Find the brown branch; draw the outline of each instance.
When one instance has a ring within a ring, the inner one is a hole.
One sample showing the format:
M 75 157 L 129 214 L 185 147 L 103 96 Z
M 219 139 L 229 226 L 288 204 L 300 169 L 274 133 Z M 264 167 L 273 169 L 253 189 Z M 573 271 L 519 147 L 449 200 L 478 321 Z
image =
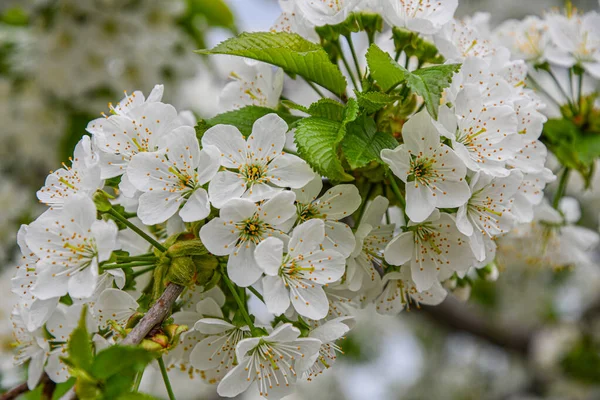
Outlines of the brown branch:
M 56 383 L 51 380 L 48 375 L 44 374 L 45 378 L 43 383 L 43 387 L 41 395 L 41 400 L 52 400 L 56 387 Z
M 29 392 L 29 387 L 28 389 L 27 383 L 23 383 L 18 386 L 7 392 L 2 395 L 1 394 L 0 400 L 12 400 L 17 398 L 21 395 L 25 393 Z
M 179 296 L 184 291 L 184 287 L 170 282 L 161 296 L 148 311 L 144 316 L 120 344 L 123 345 L 136 345 L 140 343 L 153 328 L 162 323 L 169 313 L 173 305 Z M 74 400 L 78 398 L 73 388 L 63 396 L 60 400 Z
M 135 345 L 140 343 L 153 328 L 161 323 L 167 316 L 176 300 L 183 291 L 185 286 L 170 283 L 161 296 L 156 302 L 148 311 L 140 321 L 120 344 L 125 345 Z
M 43 389 L 41 399 L 45 400 L 47 399 L 51 399 L 55 389 L 56 385 L 45 372 L 41 377 L 38 385 L 43 385 Z M 26 382 L 22 384 L 3 394 L 0 398 L 0 400 L 10 400 L 18 398 L 21 395 L 26 393 L 30 391 Z
M 503 326 L 490 321 L 481 311 L 472 306 L 468 307 L 457 300 L 452 296 L 448 296 L 444 302 L 437 306 L 421 306 L 423 313 L 430 317 L 433 321 L 451 330 L 469 333 L 488 342 L 527 356 L 529 352 L 534 332 L 522 329 L 520 326 Z

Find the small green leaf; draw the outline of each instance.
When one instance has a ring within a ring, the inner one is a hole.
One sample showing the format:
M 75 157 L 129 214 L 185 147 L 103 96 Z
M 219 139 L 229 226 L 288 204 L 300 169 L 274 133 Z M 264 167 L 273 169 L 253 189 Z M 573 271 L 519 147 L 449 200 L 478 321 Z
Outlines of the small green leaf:
M 361 92 L 355 91 L 357 98 L 359 106 L 363 108 L 367 113 L 372 113 L 376 112 L 390 104 L 391 104 L 401 99 L 401 97 L 394 95 L 378 92 Z
M 287 73 L 292 76 L 299 75 L 308 80 L 316 83 L 338 95 L 342 95 L 346 88 L 346 81 L 337 65 L 331 62 L 328 55 L 322 47 L 303 38 L 297 34 L 282 32 L 255 32 L 253 33 L 243 33 L 236 37 L 228 39 L 209 50 L 197 50 L 201 54 L 222 54 L 233 55 L 250 58 L 281 67 Z
M 252 132 L 252 126 L 256 120 L 268 114 L 276 113 L 290 125 L 301 118 L 287 113 L 279 112 L 270 108 L 255 106 L 247 106 L 239 109 L 223 113 L 211 118 L 199 121 L 195 128 L 197 137 L 200 139 L 202 136 L 210 127 L 221 124 L 232 125 L 238 128 L 244 136 L 249 136 Z
M 306 107 L 290 100 L 284 99 L 285 100 L 281 100 L 281 104 L 289 109 L 298 110 L 308 114 L 310 110 Z
M 210 26 L 218 26 L 223 27 L 235 32 L 234 16 L 226 2 L 222 0 L 187 0 L 188 9 L 187 12 L 192 16 L 199 15 L 203 15 Z
M 392 27 L 393 38 L 396 49 L 399 53 L 403 51 L 408 57 L 416 56 L 418 59 L 421 66 L 425 63 L 440 64 L 444 63 L 444 59 L 438 52 L 438 50 L 434 44 L 424 39 L 416 32 L 396 27 Z
M 425 105 L 430 115 L 437 120 L 441 96 L 444 89 L 450 85 L 453 74 L 460 69 L 460 64 L 445 64 L 419 69 L 414 71 L 407 76 L 407 84 L 414 92 L 422 97 L 425 102 Z
M 377 128 L 373 119 L 363 116 L 347 126 L 347 133 L 342 143 L 342 149 L 345 157 L 350 166 L 354 169 L 361 168 L 374 161 L 381 163 L 380 152 L 384 149 L 392 149 L 398 147 L 398 142 L 393 136 L 388 133 L 382 132 L 377 132 Z
M 98 379 L 104 380 L 113 375 L 132 370 L 141 370 L 154 359 L 154 355 L 146 350 L 140 347 L 122 346 L 116 345 L 108 348 L 98 353 L 91 367 L 92 375 Z
M 315 28 L 321 39 L 325 41 L 338 41 L 340 36 L 348 36 L 355 32 L 365 31 L 371 34 L 375 34 L 375 32 L 381 32 L 383 28 L 383 19 L 379 14 L 364 12 L 353 12 L 341 23 L 334 25 L 328 25 L 320 26 Z
M 590 164 L 600 157 L 600 135 L 594 134 L 592 135 L 588 134 L 579 138 L 575 143 L 574 147 L 578 154 L 581 161 L 586 164 Z
M 308 117 L 298 122 L 295 134 L 295 141 L 298 147 L 299 154 L 320 174 L 327 177 L 336 182 L 353 180 L 352 176 L 347 174 L 344 169 L 339 158 L 337 150 L 339 143 L 340 130 L 345 130 L 344 126 L 341 122 L 319 117 Z
M 93 359 L 93 350 L 91 341 L 87 330 L 86 323 L 87 307 L 83 307 L 78 326 L 73 331 L 70 337 L 67 347 L 69 355 L 68 360 L 74 367 L 82 370 L 88 372 L 91 370 Z
M 357 102 L 354 98 L 350 98 L 348 101 L 344 110 L 342 122 L 344 123 L 342 124 L 347 124 L 355 120 L 358 116 L 359 110 L 359 106 Z
M 367 62 L 371 76 L 379 85 L 384 93 L 395 87 L 406 80 L 408 74 L 410 74 L 408 70 L 401 66 L 386 52 L 381 49 L 373 43 L 369 48 L 366 55 Z
M 310 106 L 307 111 L 311 115 L 317 117 L 321 117 L 329 119 L 336 121 L 341 122 L 344 116 L 344 105 L 334 100 L 327 98 L 323 98 L 312 104 Z

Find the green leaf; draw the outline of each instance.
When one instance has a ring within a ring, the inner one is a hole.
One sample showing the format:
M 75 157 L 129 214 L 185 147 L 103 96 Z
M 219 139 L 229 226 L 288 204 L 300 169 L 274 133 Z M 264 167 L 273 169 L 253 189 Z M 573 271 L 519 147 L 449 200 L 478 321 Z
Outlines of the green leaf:
M 329 119 L 341 122 L 344 117 L 345 108 L 344 104 L 332 99 L 327 98 L 323 98 L 311 104 L 308 108 L 299 104 L 286 100 L 282 101 L 282 104 L 292 109 L 298 110 L 310 115 Z
M 404 52 L 409 57 L 416 56 L 418 59 L 421 66 L 425 63 L 441 64 L 444 62 L 444 58 L 438 54 L 438 49 L 434 44 L 424 39 L 416 32 L 396 27 L 392 27 L 393 38 L 396 49 L 399 52 Z
M 232 125 L 238 128 L 244 136 L 249 136 L 252 132 L 252 126 L 256 120 L 268 114 L 276 113 L 290 125 L 301 118 L 287 113 L 279 112 L 270 108 L 255 106 L 247 106 L 239 109 L 223 113 L 211 118 L 199 121 L 195 128 L 197 136 L 200 139 L 206 131 L 213 126 L 221 124 Z
M 92 375 L 99 379 L 106 379 L 111 376 L 120 373 L 125 370 L 141 370 L 154 359 L 154 354 L 140 347 L 122 346 L 116 345 L 108 348 L 98 353 L 91 368 Z
M 91 370 L 93 361 L 93 350 L 91 341 L 87 330 L 86 323 L 87 307 L 83 307 L 82 311 L 78 326 L 78 327 L 74 329 L 70 337 L 67 347 L 69 355 L 68 360 L 74 367 L 82 370 L 88 372 Z
M 319 117 L 308 117 L 298 122 L 295 133 L 295 140 L 299 153 L 303 159 L 307 161 L 312 168 L 320 174 L 327 177 L 336 182 L 350 181 L 354 178 L 345 172 L 338 155 L 337 149 L 339 144 L 340 131 L 345 130 L 345 126 L 341 122 Z
M 346 124 L 355 120 L 358 116 L 359 110 L 359 106 L 357 102 L 354 98 L 350 98 L 348 101 L 344 110 L 342 122 Z
M 297 34 L 282 32 L 256 32 L 252 33 L 243 33 L 236 37 L 228 39 L 209 50 L 197 50 L 201 54 L 222 54 L 233 55 L 250 58 L 281 67 L 284 71 L 292 76 L 299 75 L 328 89 L 337 95 L 342 95 L 346 88 L 346 81 L 339 68 L 331 62 L 328 55 L 322 47 L 303 38 Z
M 323 98 L 314 103 L 310 105 L 308 109 L 308 113 L 313 116 L 327 118 L 336 121 L 341 122 L 344 116 L 344 105 L 334 100 L 327 98 Z
M 225 1 L 221 0 L 187 0 L 188 9 L 187 11 L 190 15 L 194 16 L 199 14 L 204 16 L 209 26 L 218 26 L 223 27 L 235 32 L 234 16 Z
M 384 149 L 392 149 L 398 147 L 398 142 L 393 136 L 388 133 L 382 132 L 377 132 L 377 128 L 373 119 L 363 116 L 347 126 L 347 133 L 342 143 L 342 149 L 345 157 L 350 166 L 354 169 L 361 168 L 374 161 L 381 163 L 380 152 Z
M 367 62 L 371 76 L 379 85 L 384 93 L 391 89 L 404 82 L 409 74 L 410 74 L 408 70 L 401 66 L 386 52 L 382 50 L 376 45 L 372 44 L 369 48 L 366 55 Z
M 136 372 L 127 370 L 117 375 L 113 375 L 106 380 L 102 388 L 102 400 L 111 400 L 116 398 L 122 394 L 130 391 L 133 385 L 135 380 Z
M 383 19 L 379 14 L 364 12 L 353 12 L 341 23 L 334 25 L 328 25 L 320 26 L 315 28 L 321 39 L 327 41 L 338 41 L 340 36 L 349 36 L 354 32 L 366 31 L 370 34 L 375 34 L 375 32 L 381 32 L 383 28 Z
M 401 99 L 401 97 L 394 95 L 378 92 L 361 92 L 355 91 L 359 106 L 363 108 L 367 113 L 372 113 L 376 112 L 390 104 L 391 104 Z
M 574 147 L 581 161 L 586 164 L 590 164 L 600 157 L 600 135 L 589 135 L 589 134 L 579 138 L 575 143 Z
M 414 92 L 422 97 L 425 102 L 425 105 L 430 115 L 437 120 L 441 96 L 444 89 L 450 85 L 453 74 L 460 69 L 460 64 L 445 64 L 419 69 L 409 74 L 407 78 L 407 84 Z

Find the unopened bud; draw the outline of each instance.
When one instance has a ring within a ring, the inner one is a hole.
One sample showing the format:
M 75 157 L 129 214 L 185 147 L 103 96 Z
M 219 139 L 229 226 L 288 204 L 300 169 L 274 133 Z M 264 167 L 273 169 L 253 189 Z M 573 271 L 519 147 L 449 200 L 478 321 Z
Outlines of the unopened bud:
M 148 339 L 143 339 L 141 343 L 140 344 L 141 347 L 148 351 L 153 352 L 160 352 L 164 350 L 164 347 L 160 344 L 152 340 Z
M 466 284 L 457 286 L 453 291 L 454 296 L 459 300 L 463 302 L 466 302 L 470 297 L 471 291 L 471 287 L 467 282 Z
M 194 281 L 194 277 L 196 272 L 196 267 L 194 263 L 190 257 L 178 257 L 173 259 L 172 259 L 170 267 L 167 276 L 167 281 L 183 286 L 188 286 Z
M 188 331 L 188 326 L 184 325 L 170 324 L 164 327 L 163 329 L 165 333 L 169 339 L 169 348 L 171 349 L 176 346 L 179 342 L 180 337 L 184 332 Z
M 200 256 L 208 254 L 208 252 L 205 247 L 199 239 L 194 239 L 192 240 L 188 240 L 178 241 L 169 247 L 167 253 L 170 257 L 174 258 L 186 256 Z
M 93 201 L 95 205 L 97 210 L 101 212 L 107 212 L 112 209 L 112 205 L 109 200 L 115 198 L 102 190 L 98 189 L 93 196 Z

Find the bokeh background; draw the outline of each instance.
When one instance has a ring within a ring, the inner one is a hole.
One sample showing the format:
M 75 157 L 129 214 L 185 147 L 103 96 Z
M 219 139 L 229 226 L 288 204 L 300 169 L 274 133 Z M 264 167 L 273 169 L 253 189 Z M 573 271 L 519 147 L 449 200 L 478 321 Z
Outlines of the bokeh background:
M 16 249 L 15 237 L 19 225 L 35 218 L 41 210 L 36 204 L 35 191 L 42 186 L 46 174 L 67 159 L 89 120 L 107 111 L 107 102 L 120 100 L 123 90 L 149 92 L 156 83 L 165 83 L 165 101 L 205 118 L 217 113 L 219 91 L 226 79 L 217 59 L 206 59 L 192 53 L 194 49 L 213 45 L 237 32 L 268 30 L 281 11 L 275 0 L 226 0 L 229 10 L 216 1 L 141 0 L 0 0 L 0 391 L 23 381 L 23 371 L 12 367 L 9 315 L 12 307 L 9 281 Z M 600 359 L 598 341 L 600 334 L 600 262 L 559 270 L 517 259 L 508 251 L 497 282 L 477 281 L 470 292 L 450 297 L 439 307 L 412 309 L 394 318 L 380 316 L 368 309 L 360 312 L 357 327 L 343 344 L 344 353 L 336 367 L 309 384 L 301 385 L 294 399 L 329 400 L 490 399 L 600 399 Z M 542 13 L 564 2 L 540 0 L 461 0 L 457 17 L 480 12 L 490 12 L 492 26 L 507 19 Z M 600 212 L 600 178 L 589 191 L 573 179 L 566 193 L 581 200 L 585 224 L 596 229 Z M 178 399 L 217 399 L 214 389 L 175 371 L 171 371 Z M 143 388 L 162 396 L 162 381 L 151 371 L 144 375 Z M 576 7 L 585 10 L 598 8 L 598 1 L 572 1 Z

